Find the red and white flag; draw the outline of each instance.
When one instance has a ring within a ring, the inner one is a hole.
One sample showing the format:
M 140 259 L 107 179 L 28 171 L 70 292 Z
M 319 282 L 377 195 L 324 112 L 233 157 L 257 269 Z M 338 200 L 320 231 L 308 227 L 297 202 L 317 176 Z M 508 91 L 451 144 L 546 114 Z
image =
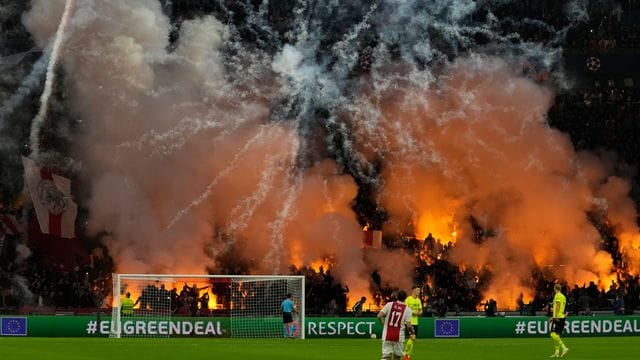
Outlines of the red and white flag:
M 363 233 L 363 246 L 366 247 L 372 247 L 378 249 L 380 249 L 382 245 L 382 231 L 378 230 L 364 230 Z
M 54 235 L 65 238 L 73 238 L 75 235 L 75 221 L 77 213 L 77 206 L 72 200 L 70 188 L 70 180 L 66 178 L 52 173 L 48 170 L 44 168 L 40 168 L 34 161 L 25 157 L 22 157 L 25 173 L 25 179 L 42 233 Z

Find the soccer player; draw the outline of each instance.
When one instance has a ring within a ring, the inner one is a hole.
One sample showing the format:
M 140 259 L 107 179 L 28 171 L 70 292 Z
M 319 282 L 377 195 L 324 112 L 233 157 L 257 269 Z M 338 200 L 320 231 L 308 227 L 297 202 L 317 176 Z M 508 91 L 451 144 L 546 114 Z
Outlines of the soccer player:
M 281 304 L 281 308 L 283 316 L 284 332 L 284 338 L 293 338 L 294 336 L 293 318 L 293 314 L 298 312 L 292 300 L 292 293 L 287 293 L 285 298 Z
M 407 306 L 411 309 L 412 313 L 411 323 L 413 327 L 413 334 L 409 335 L 409 339 L 406 340 L 404 348 L 404 360 L 410 360 L 413 350 L 415 340 L 417 336 L 418 330 L 418 317 L 423 313 L 422 301 L 420 297 L 421 288 L 417 285 L 412 288 L 412 292 L 410 296 L 408 296 L 405 302 Z
M 366 301 L 366 297 L 362 296 L 360 300 L 353 305 L 352 310 L 353 313 L 355 317 L 359 317 L 362 316 L 363 308 Z
M 564 357 L 570 349 L 565 345 L 561 339 L 560 336 L 564 328 L 566 315 L 565 313 L 566 297 L 561 293 L 561 284 L 556 284 L 554 287 L 555 295 L 553 299 L 551 325 L 550 335 L 554 342 L 555 352 L 549 357 L 553 358 Z
M 404 290 L 397 291 L 397 300 L 387 303 L 378 314 L 377 319 L 383 325 L 382 340 L 382 360 L 401 360 L 404 354 L 403 350 L 404 346 L 405 328 L 410 336 L 414 335 L 414 331 L 411 322 L 412 313 L 410 308 L 404 302 L 407 296 Z

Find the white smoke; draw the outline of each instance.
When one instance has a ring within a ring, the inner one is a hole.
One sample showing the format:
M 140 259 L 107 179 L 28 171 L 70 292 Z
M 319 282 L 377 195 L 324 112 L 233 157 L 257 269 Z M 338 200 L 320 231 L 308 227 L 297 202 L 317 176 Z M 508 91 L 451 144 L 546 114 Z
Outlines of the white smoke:
M 419 232 L 432 232 L 445 242 L 458 232 L 451 260 L 472 267 L 491 266 L 497 275 L 488 292 L 493 295 L 509 285 L 513 291 L 498 295 L 509 302 L 513 294 L 527 288 L 525 281 L 536 266 L 569 265 L 555 275 L 574 282 L 609 275 L 612 263 L 598 246 L 599 235 L 585 218 L 596 198 L 606 198 L 608 206 L 622 205 L 625 211 L 609 210 L 630 233 L 634 207 L 621 186 L 586 183 L 584 173 L 594 171 L 576 154 L 568 138 L 547 125 L 545 115 L 552 102 L 553 90 L 517 73 L 514 56 L 537 57 L 544 64 L 556 63 L 560 50 L 519 40 L 518 35 L 496 32 L 500 20 L 471 0 L 413 1 L 383 1 L 372 7 L 366 2 L 298 2 L 282 24 L 270 24 L 265 4 L 254 9 L 247 5 L 245 23 L 224 22 L 212 15 L 182 21 L 176 43 L 170 44 L 172 25 L 157 0 L 88 0 L 76 3 L 61 56 L 72 112 L 85 120 L 73 151 L 83 162 L 91 187 L 89 230 L 95 233 L 105 230 L 119 272 L 197 272 L 222 270 L 218 255 L 231 252 L 257 273 L 284 273 L 290 264 L 303 265 L 328 257 L 336 262 L 335 271 L 347 284 L 362 290 L 372 268 L 382 268 L 381 274 L 397 286 L 408 287 L 410 274 L 393 271 L 394 266 L 408 268 L 406 255 L 395 254 L 365 261 L 360 248 L 361 228 L 351 207 L 358 192 L 356 180 L 377 185 L 377 201 L 391 215 L 385 230 L 393 232 L 411 220 Z M 63 1 L 35 0 L 23 21 L 41 47 L 49 42 L 65 5 Z M 469 217 L 494 232 L 481 245 L 472 241 Z M 476 47 L 475 36 L 483 37 L 491 45 Z M 571 7 L 572 18 L 584 18 L 577 7 Z M 482 21 L 473 20 L 478 11 L 484 16 Z

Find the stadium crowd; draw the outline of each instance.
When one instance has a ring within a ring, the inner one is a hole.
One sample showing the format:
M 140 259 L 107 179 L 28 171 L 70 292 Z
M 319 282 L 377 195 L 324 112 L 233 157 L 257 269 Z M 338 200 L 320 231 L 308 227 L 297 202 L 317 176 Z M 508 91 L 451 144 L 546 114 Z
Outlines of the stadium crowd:
M 552 296 L 554 282 L 545 278 L 541 272 L 533 274 L 537 284 L 536 295 L 530 302 L 518 301 L 518 308 L 507 308 L 506 304 L 497 304 L 492 298 L 483 302 L 481 294 L 483 287 L 491 277 L 489 268 L 479 273 L 469 270 L 462 270 L 446 260 L 451 245 L 442 245 L 432 237 L 427 237 L 422 243 L 413 238 L 404 238 L 404 248 L 415 260 L 414 281 L 422 286 L 425 300 L 425 316 L 445 316 L 449 314 L 484 312 L 488 316 L 494 316 L 505 310 L 518 311 L 522 314 L 544 313 Z M 106 312 L 110 306 L 106 302 L 111 293 L 111 274 L 114 265 L 103 248 L 98 247 L 85 259 L 75 258 L 73 266 L 69 269 L 61 262 L 42 262 L 36 250 L 30 260 L 21 266 L 28 268 L 25 287 L 34 295 L 29 302 L 24 302 L 23 294 L 11 292 L 5 277 L 0 285 L 2 297 L 1 308 L 3 312 L 43 313 L 83 311 L 101 308 Z M 567 287 L 568 308 L 571 314 L 592 314 L 595 310 L 625 314 L 632 313 L 640 304 L 640 277 L 621 274 L 619 278 L 611 283 L 608 290 L 601 289 L 593 282 L 580 286 L 576 285 Z M 135 308 L 141 310 L 157 308 L 165 299 L 175 314 L 198 316 L 224 313 L 224 309 L 228 308 L 229 283 L 212 283 L 211 288 L 223 310 L 219 312 L 209 310 L 209 295 L 196 286 L 185 283 L 181 290 L 151 287 L 144 290 L 137 300 Z M 350 296 L 348 286 L 335 280 L 330 270 L 291 267 L 291 275 L 304 275 L 306 284 L 306 314 L 329 316 L 344 316 L 352 312 L 347 306 Z M 364 315 L 376 311 L 391 298 L 395 288 L 384 287 L 380 275 L 374 271 L 370 278 L 371 302 L 362 307 Z M 7 259 L 8 253 L 3 253 L 3 259 Z M 415 252 L 417 245 L 420 251 Z

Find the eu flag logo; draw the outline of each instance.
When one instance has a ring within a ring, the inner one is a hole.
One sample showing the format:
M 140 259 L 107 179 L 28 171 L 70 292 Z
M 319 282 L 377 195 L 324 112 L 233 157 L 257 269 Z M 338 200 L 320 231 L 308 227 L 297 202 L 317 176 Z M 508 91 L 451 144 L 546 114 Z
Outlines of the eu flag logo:
M 0 331 L 0 335 L 5 336 L 27 336 L 27 317 L 2 317 L 0 320 L 1 324 Z
M 460 326 L 459 319 L 435 319 L 435 328 L 434 333 L 435 337 L 460 337 Z

